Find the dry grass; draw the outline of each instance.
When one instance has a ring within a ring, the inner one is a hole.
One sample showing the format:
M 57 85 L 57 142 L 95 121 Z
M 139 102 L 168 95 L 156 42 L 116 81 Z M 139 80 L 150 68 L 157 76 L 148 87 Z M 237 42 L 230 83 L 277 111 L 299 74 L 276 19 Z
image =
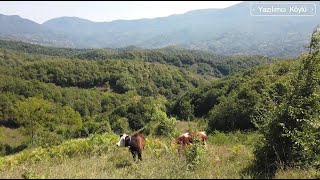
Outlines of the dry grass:
M 320 179 L 320 170 L 312 169 L 304 169 L 293 168 L 285 170 L 281 169 L 276 173 L 275 178 L 278 179 L 312 179 L 312 178 L 316 179 Z
M 109 150 L 100 156 L 95 155 L 91 156 L 83 156 L 71 158 L 51 158 L 41 161 L 32 163 L 26 162 L 19 165 L 4 168 L 0 173 L 1 178 L 84 178 L 90 178 L 135 179 L 139 178 L 150 179 L 174 179 L 178 178 L 183 179 L 189 178 L 193 179 L 200 178 L 202 179 L 207 178 L 252 178 L 251 174 L 243 174 L 243 170 L 250 165 L 253 160 L 252 147 L 241 144 L 214 144 L 209 142 L 203 155 L 200 164 L 193 170 L 188 170 L 185 156 L 177 154 L 176 146 L 172 144 L 172 139 L 155 139 L 147 136 L 147 143 L 146 148 L 143 152 L 143 162 L 133 161 L 130 152 L 125 148 L 120 148 L 115 146 L 115 142 L 111 142 Z M 279 170 L 274 178 L 314 178 L 319 177 L 319 172 L 312 170 L 289 169 L 291 170 Z
M 0 126 L 0 133 L 1 131 L 0 138 L 0 143 L 7 144 L 11 146 L 17 146 L 21 144 L 26 138 L 26 137 L 22 135 L 19 129 L 9 128 L 2 126 Z
M 202 131 L 206 130 L 206 125 L 204 125 L 205 123 L 196 122 L 192 121 L 178 121 L 177 125 L 176 126 L 177 129 L 179 133 L 184 133 L 188 131 L 188 130 L 192 130 L 196 129 Z
M 204 158 L 202 163 L 193 171 L 187 171 L 186 162 L 183 156 L 180 157 L 177 153 L 169 153 L 152 151 L 150 148 L 143 152 L 143 162 L 133 161 L 130 154 L 126 148 L 114 148 L 107 154 L 101 156 L 85 157 L 79 157 L 71 159 L 59 160 L 53 160 L 46 162 L 40 162 L 32 165 L 24 164 L 15 167 L 11 169 L 5 169 L 0 175 L 3 178 L 20 178 L 24 177 L 31 178 L 149 178 L 232 178 L 241 178 L 239 173 L 242 169 L 252 158 L 248 156 L 247 150 L 243 149 L 238 152 L 232 152 L 232 148 L 223 146 L 217 146 L 217 147 L 210 145 Z
M 218 145 L 208 144 L 203 154 L 201 163 L 193 170 L 187 170 L 187 165 L 185 156 L 177 153 L 176 146 L 172 145 L 172 139 L 159 139 L 147 138 L 147 144 L 146 149 L 143 153 L 144 162 L 133 161 L 130 152 L 125 148 L 111 147 L 109 151 L 101 156 L 84 157 L 84 156 L 68 159 L 52 159 L 48 161 L 37 162 L 33 164 L 27 162 L 10 168 L 6 168 L 0 173 L 0 177 L 5 178 L 167 178 L 242 178 L 241 171 L 245 167 L 251 162 L 253 157 L 251 152 L 244 146 L 239 144 L 234 146 L 228 145 Z

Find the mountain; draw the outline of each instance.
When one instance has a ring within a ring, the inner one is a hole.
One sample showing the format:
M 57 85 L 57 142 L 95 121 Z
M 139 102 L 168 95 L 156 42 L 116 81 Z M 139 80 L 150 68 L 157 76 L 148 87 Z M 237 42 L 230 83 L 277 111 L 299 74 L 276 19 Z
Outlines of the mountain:
M 18 40 L 36 43 L 37 44 L 45 45 L 66 46 L 72 46 L 72 42 L 65 39 L 65 36 L 61 34 L 58 34 L 52 31 L 46 27 L 42 25 L 27 19 L 21 18 L 20 16 L 14 15 L 7 16 L 2 14 L 0 14 L 0 25 L 1 23 L 0 32 L 0 38 L 2 39 L 13 40 Z
M 320 24 L 320 17 L 319 13 L 314 16 L 251 16 L 250 11 L 250 4 L 253 2 L 243 2 L 227 8 L 221 9 L 207 9 L 190 11 L 186 13 L 151 19 L 125 20 L 117 20 L 109 22 L 95 22 L 75 17 L 64 17 L 52 19 L 42 24 L 32 23 L 28 20 L 23 19 L 23 22 L 14 24 L 15 30 L 19 32 L 17 38 L 23 38 L 33 42 L 33 34 L 21 31 L 19 27 L 24 27 L 25 22 L 33 26 L 39 33 L 43 31 L 55 34 L 48 36 L 44 35 L 40 38 L 36 38 L 40 44 L 42 39 L 50 45 L 67 47 L 82 48 L 114 48 L 130 46 L 132 45 L 143 48 L 160 48 L 168 46 L 177 46 L 182 48 L 208 50 L 216 53 L 231 54 L 257 54 L 271 56 L 296 56 L 305 50 L 303 46 L 308 44 L 312 30 L 318 24 Z M 12 36 L 9 32 L 0 37 L 9 37 Z M 5 31 L 6 25 L 0 27 L 0 32 Z M 320 2 L 314 2 L 319 6 Z M 15 18 L 7 17 L 13 20 L 14 22 Z

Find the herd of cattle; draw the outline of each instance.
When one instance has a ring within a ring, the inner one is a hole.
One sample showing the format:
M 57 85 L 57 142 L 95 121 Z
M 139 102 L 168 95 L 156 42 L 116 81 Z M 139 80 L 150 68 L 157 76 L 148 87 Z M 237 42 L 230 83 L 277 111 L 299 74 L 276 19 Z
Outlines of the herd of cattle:
M 145 145 L 145 137 L 140 133 L 136 133 L 130 136 L 126 134 L 120 135 L 120 139 L 118 143 L 117 144 L 118 147 L 128 147 L 132 155 L 134 160 L 136 159 L 136 155 L 138 155 L 138 159 L 142 161 L 142 150 L 144 149 Z M 200 131 L 202 132 L 188 132 L 181 135 L 175 140 L 175 143 L 182 146 L 188 145 L 192 145 L 196 139 L 200 140 L 204 145 L 206 144 L 207 136 L 205 131 Z

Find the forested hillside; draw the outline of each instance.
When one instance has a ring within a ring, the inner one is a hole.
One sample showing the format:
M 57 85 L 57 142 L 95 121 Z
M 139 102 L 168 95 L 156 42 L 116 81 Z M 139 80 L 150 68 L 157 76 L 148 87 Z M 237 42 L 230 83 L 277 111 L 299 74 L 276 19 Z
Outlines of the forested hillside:
M 254 125 L 252 121 L 255 115 L 259 113 L 258 110 L 261 105 L 264 104 L 266 99 L 270 98 L 279 104 L 285 96 L 292 88 L 291 81 L 298 68 L 298 62 L 293 60 L 288 60 L 286 61 L 279 62 L 263 66 L 255 67 L 250 69 L 222 79 L 214 81 L 207 85 L 196 88 L 194 91 L 190 91 L 180 98 L 172 109 L 172 113 L 183 119 L 203 118 L 208 121 L 210 130 L 214 130 L 229 131 L 254 129 Z
M 79 49 L 52 48 L 20 42 L 10 41 L 0 41 L 0 58 L 1 120 L 2 124 L 19 128 L 29 142 L 20 142 L 28 144 L 32 140 L 34 144 L 41 145 L 59 144 L 65 139 L 86 136 L 91 133 L 104 132 L 120 132 L 148 127 L 146 133 L 159 133 L 154 125 L 162 121 L 174 125 L 174 119 L 167 117 L 170 113 L 172 108 L 176 104 L 176 100 L 184 96 L 185 92 L 190 92 L 197 87 L 201 87 L 218 78 L 260 64 L 275 62 L 277 59 L 271 59 L 260 56 L 234 56 L 230 57 L 203 52 L 171 48 L 152 50 L 146 50 L 133 47 L 122 49 L 101 49 L 95 50 Z
M 239 71 L 261 64 L 276 62 L 277 58 L 270 58 L 263 56 L 256 55 L 248 56 L 244 55 L 228 56 L 195 50 L 188 50 L 175 47 L 170 47 L 159 49 L 147 50 L 131 46 L 131 47 L 115 49 L 81 49 L 59 48 L 53 48 L 37 45 L 33 45 L 26 43 L 14 41 L 4 41 L 0 40 L 0 48 L 8 50 L 17 50 L 18 53 L 23 52 L 34 55 L 45 55 L 63 57 L 70 59 L 95 60 L 95 61 L 104 60 L 134 60 L 150 62 L 157 62 L 163 64 L 167 64 L 184 68 L 192 72 L 202 75 L 214 77 L 222 77 L 230 74 Z

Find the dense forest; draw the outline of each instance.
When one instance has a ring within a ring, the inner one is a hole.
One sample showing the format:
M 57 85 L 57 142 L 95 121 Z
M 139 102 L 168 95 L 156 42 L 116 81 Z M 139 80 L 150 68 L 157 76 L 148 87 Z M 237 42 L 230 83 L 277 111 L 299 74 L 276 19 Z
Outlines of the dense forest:
M 53 48 L 37 45 L 32 45 L 27 43 L 15 41 L 8 41 L 0 40 L 0 48 L 9 50 L 15 50 L 19 52 L 23 52 L 34 55 L 47 55 L 72 59 L 93 60 L 97 61 L 114 59 L 112 60 L 133 60 L 149 62 L 159 62 L 157 63 L 172 65 L 180 68 L 184 68 L 190 71 L 201 75 L 213 77 L 222 77 L 257 65 L 270 63 L 278 61 L 276 58 L 270 58 L 263 56 L 254 55 L 250 56 L 242 55 L 226 56 L 198 50 L 187 50 L 179 48 L 173 46 L 160 49 L 150 49 L 152 50 L 143 49 L 132 46 L 126 48 L 112 49 L 79 49 L 57 48 Z M 28 59 L 34 59 L 33 57 Z
M 204 118 L 204 120 L 208 120 L 211 130 L 231 131 L 234 130 L 248 130 L 254 128 L 252 121 L 255 114 L 260 112 L 257 111 L 264 102 L 267 97 L 270 98 L 279 103 L 281 102 L 287 92 L 289 92 L 292 87 L 288 82 L 292 79 L 293 74 L 296 73 L 298 64 L 296 60 L 288 60 L 266 65 L 268 66 L 259 66 L 250 69 L 222 79 L 214 81 L 207 85 L 202 86 L 188 92 L 177 101 L 172 109 L 172 113 L 177 115 L 181 119 L 185 119 Z
M 31 146 L 49 147 L 60 144 L 69 139 L 83 137 L 108 132 L 117 134 L 141 130 L 144 134 L 152 136 L 171 136 L 176 133 L 175 125 L 179 121 L 200 121 L 205 123 L 209 133 L 213 134 L 218 131 L 233 132 L 238 130 L 259 132 L 264 137 L 255 149 L 257 167 L 272 171 L 276 169 L 275 163 L 282 163 L 286 166 L 301 165 L 319 166 L 319 122 L 318 118 L 319 64 L 319 36 L 314 35 L 311 41 L 310 53 L 302 56 L 298 59 L 284 60 L 272 59 L 261 56 L 225 56 L 199 51 L 170 48 L 147 50 L 132 47 L 117 49 L 74 49 L 52 48 L 12 41 L 0 41 L 0 120 L 1 126 L 18 129 L 27 138 L 15 147 L 1 143 L 1 155 L 7 155 Z
M 15 127 L 19 127 L 33 144 L 42 145 L 60 144 L 64 139 L 87 136 L 92 133 L 113 131 L 117 133 L 144 128 L 146 133 L 152 133 L 159 132 L 154 125 L 166 120 L 168 124 L 175 120 L 169 117 L 176 117 L 183 120 L 193 118 L 182 116 L 176 112 L 182 97 L 186 97 L 186 92 L 192 92 L 198 87 L 203 87 L 207 84 L 223 76 L 252 67 L 258 64 L 270 63 L 278 60 L 257 56 L 237 56 L 229 57 L 204 52 L 170 48 L 153 50 L 147 50 L 131 47 L 120 49 L 100 49 L 96 50 L 84 49 L 78 49 L 52 48 L 20 42 L 10 41 L 0 41 L 0 58 L 1 120 L 3 124 L 8 124 Z

